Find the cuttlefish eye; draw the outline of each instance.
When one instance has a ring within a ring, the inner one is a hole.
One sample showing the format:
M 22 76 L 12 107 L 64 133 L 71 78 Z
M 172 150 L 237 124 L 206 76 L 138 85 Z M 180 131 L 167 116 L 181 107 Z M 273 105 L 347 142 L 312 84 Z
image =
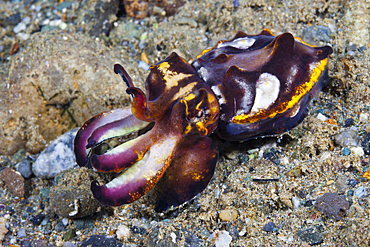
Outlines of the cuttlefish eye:
M 185 117 L 187 124 L 184 134 L 187 134 L 199 132 L 203 136 L 210 134 L 215 129 L 217 125 L 217 121 L 219 113 L 219 107 L 218 102 L 215 96 L 212 91 L 207 91 L 207 89 L 202 88 L 197 91 L 188 95 L 180 100 L 180 104 L 182 104 L 185 108 Z

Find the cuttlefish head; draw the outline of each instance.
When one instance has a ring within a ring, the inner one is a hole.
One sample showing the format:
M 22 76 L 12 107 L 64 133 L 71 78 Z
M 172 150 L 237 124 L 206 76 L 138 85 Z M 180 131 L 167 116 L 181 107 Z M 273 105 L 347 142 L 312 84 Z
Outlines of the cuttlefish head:
M 121 174 L 105 185 L 100 185 L 95 181 L 90 185 L 94 196 L 102 205 L 117 206 L 133 202 L 138 199 L 155 186 L 160 179 L 164 179 L 162 189 L 155 210 L 163 211 L 172 206 L 177 206 L 189 200 L 202 191 L 208 184 L 213 174 L 218 156 L 217 150 L 208 135 L 214 131 L 217 126 L 219 114 L 219 106 L 216 97 L 210 88 L 197 74 L 193 67 L 173 52 L 167 59 L 151 67 L 151 72 L 146 81 L 146 87 L 148 98 L 139 88 L 135 88 L 130 77 L 121 65 L 116 64 L 114 69 L 116 73 L 121 75 L 128 87 L 126 92 L 133 96 L 132 108 L 123 108 L 104 112 L 87 121 L 80 129 L 75 139 L 75 151 L 77 163 L 81 166 L 85 166 L 90 162 L 93 167 L 100 172 L 121 172 Z M 153 121 L 155 125 L 144 134 L 123 143 L 102 154 L 91 154 L 93 150 L 107 140 L 127 135 L 148 127 Z

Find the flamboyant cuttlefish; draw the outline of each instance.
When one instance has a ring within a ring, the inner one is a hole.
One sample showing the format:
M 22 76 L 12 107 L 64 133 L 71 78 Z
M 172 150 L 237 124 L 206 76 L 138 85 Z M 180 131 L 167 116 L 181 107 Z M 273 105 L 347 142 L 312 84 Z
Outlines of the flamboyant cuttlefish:
M 113 70 L 120 75 L 129 87 L 125 91 L 133 96 L 132 107 L 113 110 L 101 113 L 86 122 L 79 131 L 75 139 L 75 151 L 77 162 L 80 166 L 86 166 L 90 160 L 92 166 L 100 172 L 124 172 L 108 183 L 100 186 L 95 180 L 91 185 L 94 197 L 104 205 L 116 206 L 133 202 L 153 188 L 159 180 L 163 179 L 163 189 L 155 206 L 155 211 L 163 211 L 172 206 L 177 206 L 191 199 L 206 187 L 213 175 L 218 157 L 218 151 L 209 136 L 215 130 L 221 138 L 232 141 L 242 141 L 261 136 L 277 134 L 289 130 L 300 123 L 307 113 L 306 107 L 312 97 L 318 93 L 323 87 L 322 79 L 327 70 L 328 56 L 333 52 L 330 46 L 319 47 L 311 46 L 287 33 L 275 36 L 268 30 L 263 30 L 259 35 L 248 35 L 239 31 L 232 40 L 220 41 L 212 48 L 203 51 L 191 65 L 174 52 L 163 61 L 151 66 L 151 71 L 145 83 L 147 96 L 140 89 L 135 87 L 128 73 L 117 63 Z M 106 140 L 130 134 L 147 127 L 152 121 L 156 124 L 144 134 L 117 146 L 103 154 L 90 154 L 92 150 Z

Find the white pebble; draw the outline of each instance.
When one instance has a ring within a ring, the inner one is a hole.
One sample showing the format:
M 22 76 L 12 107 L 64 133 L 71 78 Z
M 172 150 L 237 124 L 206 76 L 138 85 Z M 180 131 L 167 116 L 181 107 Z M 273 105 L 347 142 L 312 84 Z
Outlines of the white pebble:
M 68 25 L 64 22 L 62 22 L 57 26 L 62 30 L 66 29 Z
M 324 121 L 328 120 L 328 118 L 322 114 L 320 113 L 319 113 L 316 118 L 322 121 Z
M 170 235 L 171 238 L 173 243 L 176 243 L 176 235 L 173 231 Z
M 42 25 L 49 25 L 50 21 L 49 19 L 45 19 L 42 23 Z
M 25 40 L 29 39 L 30 35 L 25 33 L 18 33 L 16 36 L 21 39 L 24 40 Z
M 16 33 L 18 33 L 25 30 L 26 28 L 26 24 L 25 24 L 22 22 L 18 23 L 13 29 L 13 32 Z
M 117 230 L 116 233 L 118 239 L 122 241 L 125 240 L 127 240 L 130 236 L 130 229 L 125 225 L 120 225 Z
M 365 195 L 366 191 L 365 187 L 361 186 L 362 187 L 357 188 L 354 194 L 359 198 L 363 197 Z
M 62 221 L 63 225 L 66 226 L 69 224 L 69 219 L 65 218 L 63 218 Z
M 292 202 L 294 209 L 298 209 L 300 206 L 300 199 L 297 197 L 293 197 L 292 200 Z
M 359 121 L 363 123 L 368 122 L 368 118 L 369 118 L 368 114 L 362 113 L 359 115 Z
M 27 23 L 28 25 L 31 19 L 30 17 L 26 16 L 27 17 L 23 18 L 22 22 L 27 25 Z
M 147 63 L 141 60 L 142 61 L 139 61 L 138 67 L 143 69 L 145 71 L 149 70 L 150 67 L 149 66 Z
M 221 231 L 217 230 L 209 237 L 209 239 L 210 241 L 215 244 L 216 247 L 229 247 L 232 240 L 232 238 L 228 232 L 224 230 Z
M 62 22 L 62 20 L 60 19 L 58 20 L 53 20 L 49 22 L 49 25 L 52 26 L 59 26 Z
M 364 156 L 364 151 L 362 147 L 351 147 L 350 150 L 351 150 L 351 154 L 352 154 L 356 156 Z

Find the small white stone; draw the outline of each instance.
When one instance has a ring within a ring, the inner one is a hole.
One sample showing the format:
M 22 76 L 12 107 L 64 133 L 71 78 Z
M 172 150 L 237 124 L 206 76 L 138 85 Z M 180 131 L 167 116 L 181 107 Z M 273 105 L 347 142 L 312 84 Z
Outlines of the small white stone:
M 298 209 L 300 206 L 300 199 L 297 197 L 293 197 L 292 200 L 292 202 L 294 209 Z
M 319 113 L 316 118 L 322 121 L 324 121 L 328 120 L 328 118 L 322 114 L 320 113 Z
M 26 28 L 26 24 L 25 24 L 22 22 L 18 23 L 13 29 L 13 32 L 16 33 L 18 33 L 25 30 Z
M 53 20 L 49 22 L 49 25 L 52 26 L 59 26 L 62 22 L 62 20 L 60 19 L 56 20 Z
M 170 232 L 170 236 L 171 238 L 173 243 L 176 243 L 176 235 L 173 231 L 171 234 Z
M 22 22 L 27 25 L 27 23 L 28 25 L 31 19 L 30 17 L 26 16 L 27 17 L 23 18 Z
M 18 33 L 16 36 L 21 39 L 24 40 L 25 40 L 29 39 L 30 35 L 25 33 Z
M 232 240 L 232 238 L 228 232 L 224 230 L 221 231 L 217 230 L 209 237 L 209 239 L 210 241 L 215 244 L 216 247 L 229 247 Z
M 246 233 L 247 232 L 245 228 L 244 228 L 237 234 L 240 236 L 244 236 Z
M 363 123 L 368 122 L 369 117 L 368 114 L 362 113 L 359 115 L 359 121 Z
M 69 219 L 65 218 L 63 218 L 62 221 L 63 225 L 66 226 L 69 224 Z
M 64 22 L 62 22 L 57 26 L 62 30 L 66 29 L 68 25 Z
M 147 63 L 141 60 L 142 61 L 139 61 L 138 67 L 143 69 L 144 71 L 148 71 L 150 67 L 149 66 Z
M 356 156 L 364 156 L 364 152 L 362 147 L 351 147 L 350 150 L 351 150 L 351 154 L 352 154 Z
M 324 152 L 320 155 L 319 159 L 321 163 L 322 162 L 330 158 L 331 156 L 331 152 L 327 151 L 325 152 Z
M 130 229 L 125 225 L 120 225 L 117 230 L 116 233 L 118 239 L 122 241 L 125 240 L 127 240 L 130 236 Z

